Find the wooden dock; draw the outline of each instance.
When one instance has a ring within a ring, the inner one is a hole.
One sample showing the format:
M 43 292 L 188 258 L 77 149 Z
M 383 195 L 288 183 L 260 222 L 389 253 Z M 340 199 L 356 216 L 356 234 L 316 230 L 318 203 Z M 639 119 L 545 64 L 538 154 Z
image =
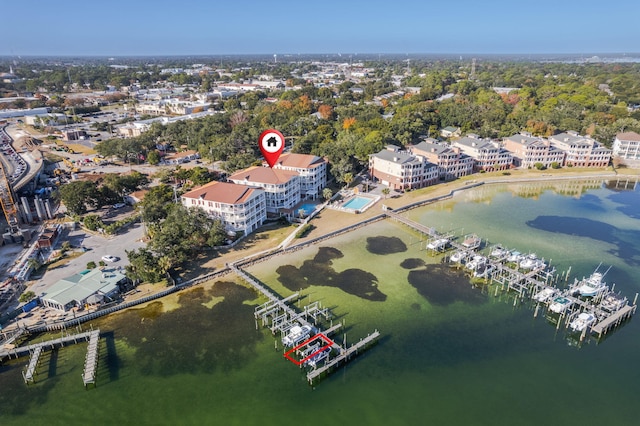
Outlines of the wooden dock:
M 26 372 L 23 372 L 23 378 L 25 383 L 34 382 L 34 376 L 36 372 L 36 367 L 38 363 L 41 352 L 42 354 L 43 347 L 39 345 L 31 354 L 30 361 L 27 368 Z
M 606 319 L 595 324 L 591 329 L 594 333 L 601 337 L 605 334 L 611 329 L 616 327 L 622 322 L 626 320 L 631 317 L 635 313 L 637 306 L 635 305 L 626 305 L 617 311 L 613 314 L 607 317 Z
M 359 341 L 358 343 L 351 345 L 348 349 L 340 348 L 337 356 L 328 360 L 323 366 L 313 369 L 307 373 L 307 379 L 310 385 L 324 374 L 327 374 L 340 364 L 341 362 L 349 360 L 351 356 L 357 355 L 359 351 L 361 351 L 374 342 L 379 338 L 380 334 L 376 329 L 375 331 Z
M 100 331 L 99 330 L 95 330 L 90 333 L 88 346 L 84 366 L 84 370 L 82 376 L 85 387 L 89 384 L 95 384 L 95 379 L 98 360 L 98 347 Z

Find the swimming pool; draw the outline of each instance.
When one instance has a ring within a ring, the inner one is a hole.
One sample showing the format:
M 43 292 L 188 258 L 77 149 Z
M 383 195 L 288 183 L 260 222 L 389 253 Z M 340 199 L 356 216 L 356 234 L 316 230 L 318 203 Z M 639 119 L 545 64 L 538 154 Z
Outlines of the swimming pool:
M 298 207 L 297 212 L 301 210 L 305 210 L 304 211 L 305 216 L 309 216 L 316 208 L 317 206 L 316 204 L 306 203 Z
M 365 197 L 356 196 L 350 200 L 344 203 L 341 207 L 354 210 L 360 210 L 368 204 L 372 202 L 374 200 L 373 199 Z

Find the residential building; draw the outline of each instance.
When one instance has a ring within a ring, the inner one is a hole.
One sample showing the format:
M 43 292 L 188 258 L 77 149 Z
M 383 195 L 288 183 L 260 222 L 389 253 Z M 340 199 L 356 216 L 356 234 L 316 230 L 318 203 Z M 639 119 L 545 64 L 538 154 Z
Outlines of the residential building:
M 633 132 L 625 132 L 621 133 L 618 133 L 615 138 L 613 144 L 613 156 L 617 157 L 623 164 L 640 165 L 640 134 Z
M 291 211 L 296 204 L 301 201 L 300 184 L 300 180 L 297 171 L 284 170 L 268 167 L 255 166 L 237 172 L 230 176 L 228 180 L 235 183 L 264 189 L 266 206 L 267 213 L 280 214 L 286 210 Z
M 579 167 L 605 167 L 609 165 L 612 153 L 612 151 L 588 136 L 582 136 L 574 131 L 567 132 L 552 136 L 549 139 L 552 145 L 565 152 L 565 161 L 563 165 Z
M 414 155 L 424 157 L 428 162 L 438 165 L 439 180 L 451 180 L 472 174 L 474 169 L 474 162 L 472 158 L 464 153 L 457 147 L 453 147 L 447 143 L 441 143 L 434 139 L 429 138 L 424 141 L 408 148 Z
M 429 162 L 422 156 L 416 156 L 395 146 L 387 146 L 387 148 L 369 157 L 369 166 L 371 178 L 379 181 L 393 190 L 402 191 L 420 188 L 438 183 L 439 177 L 439 171 L 438 166 Z
M 458 127 L 448 126 L 441 129 L 440 134 L 443 138 L 458 137 L 462 136 L 461 135 L 461 129 Z
M 565 153 L 545 139 L 540 137 L 534 137 L 530 134 L 526 133 L 520 133 L 503 139 L 503 147 L 511 153 L 513 157 L 513 164 L 515 167 L 528 168 L 533 168 L 538 162 L 545 167 L 551 167 L 555 162 L 558 166 L 563 165 Z
M 474 134 L 470 134 L 465 137 L 453 141 L 451 145 L 460 149 L 465 154 L 473 158 L 474 162 L 474 169 L 477 171 L 487 171 L 504 170 L 510 168 L 513 160 L 511 153 L 501 147 L 498 143 L 488 139 L 483 139 Z
M 57 282 L 47 289 L 41 298 L 43 305 L 65 312 L 75 307 L 82 307 L 88 304 L 98 304 L 112 300 L 118 295 L 123 287 L 128 281 L 127 277 L 119 270 L 114 268 L 98 268 L 78 273 Z
M 319 196 L 326 185 L 327 177 L 327 161 L 325 158 L 313 155 L 292 153 L 287 153 L 281 155 L 274 167 L 274 169 L 293 171 L 298 174 L 300 183 L 300 193 L 302 199 L 307 198 L 314 199 Z
M 186 163 L 192 160 L 200 159 L 199 153 L 194 150 L 187 150 L 175 153 L 167 154 L 162 160 L 164 164 L 176 165 Z
M 211 216 L 222 220 L 228 231 L 236 232 L 241 231 L 248 234 L 260 227 L 266 218 L 266 207 L 264 190 L 260 188 L 224 182 L 213 181 L 182 195 L 181 200 L 182 204 L 189 208 L 200 207 Z

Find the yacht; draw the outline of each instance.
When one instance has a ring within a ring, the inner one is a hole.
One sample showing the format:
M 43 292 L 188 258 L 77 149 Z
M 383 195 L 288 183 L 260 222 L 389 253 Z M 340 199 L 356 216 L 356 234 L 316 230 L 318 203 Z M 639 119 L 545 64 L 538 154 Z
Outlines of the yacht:
M 432 250 L 436 250 L 440 251 L 445 249 L 449 243 L 449 240 L 445 238 L 440 238 L 442 239 L 437 239 L 427 244 L 427 248 Z
M 549 308 L 552 312 L 557 313 L 559 314 L 564 312 L 568 307 L 572 305 L 573 302 L 569 299 L 565 297 L 561 296 L 557 296 L 559 297 L 554 298 Z
M 572 321 L 570 322 L 569 327 L 575 332 L 581 332 L 595 323 L 596 319 L 595 315 L 591 313 L 586 312 L 582 312 Z
M 592 297 L 597 295 L 603 292 L 608 288 L 605 282 L 603 282 L 604 274 L 595 270 L 590 276 L 579 281 L 576 280 L 574 292 L 580 296 L 587 297 Z
M 555 295 L 557 290 L 551 287 L 545 287 L 534 295 L 533 298 L 536 302 L 545 303 L 552 299 Z
M 466 257 L 467 256 L 466 251 L 462 250 L 459 250 L 455 252 L 450 256 L 450 261 L 453 262 L 462 262 Z
M 468 249 L 472 249 L 472 250 L 477 248 L 480 247 L 482 239 L 477 235 L 475 234 L 470 234 L 465 236 L 463 242 L 462 241 L 462 246 Z
M 466 268 L 474 271 L 478 268 L 486 264 L 487 260 L 484 256 L 479 255 L 475 255 L 471 260 L 466 263 Z
M 538 258 L 537 255 L 532 253 L 524 257 L 519 263 L 519 268 L 527 270 L 533 270 L 540 269 L 545 267 L 544 261 Z
M 627 298 L 615 293 L 608 293 L 603 299 L 600 306 L 604 311 L 611 313 L 616 312 L 627 304 Z
M 495 268 L 491 263 L 485 263 L 480 266 L 477 267 L 473 273 L 474 277 L 481 278 L 485 278 L 490 277 Z
M 291 328 L 287 334 L 287 335 L 282 338 L 283 345 L 288 346 L 295 346 L 300 342 L 308 338 L 312 330 L 311 326 L 307 325 L 300 326 L 296 325 Z
M 510 252 L 509 253 L 507 257 L 507 262 L 514 263 L 519 263 L 524 257 L 524 255 L 518 251 L 514 250 Z
M 501 260 L 502 259 L 506 257 L 510 254 L 509 250 L 498 244 L 498 245 L 493 246 L 490 251 L 490 257 Z
M 318 365 L 319 362 L 329 357 L 330 351 L 331 353 L 331 349 L 330 347 L 326 347 L 308 359 L 305 363 L 305 364 L 310 366 L 314 368 Z

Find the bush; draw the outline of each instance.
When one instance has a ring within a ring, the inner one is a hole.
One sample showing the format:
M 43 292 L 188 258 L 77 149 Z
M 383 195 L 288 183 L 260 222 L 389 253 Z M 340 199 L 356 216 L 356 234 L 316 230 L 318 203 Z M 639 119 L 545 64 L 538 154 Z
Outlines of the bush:
M 86 269 L 95 269 L 97 266 L 95 262 L 93 261 L 89 261 L 86 265 Z
M 309 224 L 305 224 L 296 232 L 295 237 L 298 238 L 302 238 L 308 234 L 314 227 L 313 225 Z

